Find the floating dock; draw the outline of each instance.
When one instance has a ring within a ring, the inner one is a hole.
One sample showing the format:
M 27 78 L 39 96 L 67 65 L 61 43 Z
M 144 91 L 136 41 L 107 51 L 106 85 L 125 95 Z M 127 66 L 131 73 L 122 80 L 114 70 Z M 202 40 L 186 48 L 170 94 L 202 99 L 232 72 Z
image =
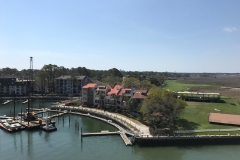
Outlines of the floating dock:
M 132 144 L 128 137 L 126 136 L 125 132 L 121 132 L 120 135 L 122 138 L 126 146 L 131 146 Z
M 83 138 L 85 135 L 85 137 L 88 136 L 98 136 L 111 135 L 120 135 L 118 134 L 120 133 L 116 132 L 102 131 L 101 132 L 91 133 L 82 133 Z
M 0 115 L 0 119 L 13 119 L 13 117 L 1 116 Z

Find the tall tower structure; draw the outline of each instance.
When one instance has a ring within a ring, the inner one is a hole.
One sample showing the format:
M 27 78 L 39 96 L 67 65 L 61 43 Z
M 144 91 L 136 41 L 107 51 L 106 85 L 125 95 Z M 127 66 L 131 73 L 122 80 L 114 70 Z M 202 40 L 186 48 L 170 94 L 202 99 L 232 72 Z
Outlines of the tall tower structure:
M 33 92 L 33 57 L 30 57 L 30 65 L 28 82 L 29 86 L 28 84 L 28 112 L 27 117 L 28 121 L 28 125 L 29 127 L 30 117 L 30 113 L 31 103 L 32 105 L 31 100 L 31 95 Z
M 30 57 L 30 66 L 29 75 L 30 89 L 30 93 L 33 93 L 33 57 Z

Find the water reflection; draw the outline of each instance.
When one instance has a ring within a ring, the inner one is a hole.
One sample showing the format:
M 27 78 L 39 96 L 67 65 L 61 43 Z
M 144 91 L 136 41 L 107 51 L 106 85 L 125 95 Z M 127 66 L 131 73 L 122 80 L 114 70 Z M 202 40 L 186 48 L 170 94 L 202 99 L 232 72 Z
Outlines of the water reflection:
M 31 160 L 32 154 L 32 133 L 33 132 L 29 131 L 27 133 L 27 154 L 30 158 Z

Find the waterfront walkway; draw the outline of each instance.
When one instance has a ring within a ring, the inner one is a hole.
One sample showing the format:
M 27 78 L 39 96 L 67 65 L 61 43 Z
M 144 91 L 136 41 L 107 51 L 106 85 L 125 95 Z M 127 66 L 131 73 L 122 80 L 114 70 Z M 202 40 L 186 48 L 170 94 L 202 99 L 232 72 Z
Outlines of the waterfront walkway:
M 117 114 L 118 113 L 113 113 L 101 110 L 94 108 L 88 108 L 80 106 L 78 107 L 66 106 L 61 105 L 57 106 L 52 106 L 51 109 L 58 109 L 65 110 L 69 109 L 73 111 L 74 110 L 81 112 L 81 111 L 88 112 L 92 114 L 96 113 L 97 114 L 101 114 L 101 115 L 109 117 L 116 120 L 122 124 L 126 126 L 133 132 L 137 133 L 139 136 L 144 137 L 152 137 L 152 136 L 149 131 L 149 127 L 135 120 L 128 118 L 123 115 Z
M 93 108 L 85 108 L 80 106 L 79 108 L 84 109 L 90 110 L 94 112 L 99 113 L 103 115 L 107 115 L 111 117 L 113 117 L 131 128 L 132 128 L 132 130 L 136 132 L 137 131 L 140 137 L 141 136 L 147 136 L 151 137 L 151 135 L 149 131 L 149 127 L 145 125 L 140 123 L 140 122 L 137 123 L 131 119 L 126 117 L 123 115 L 118 114 L 105 111 Z

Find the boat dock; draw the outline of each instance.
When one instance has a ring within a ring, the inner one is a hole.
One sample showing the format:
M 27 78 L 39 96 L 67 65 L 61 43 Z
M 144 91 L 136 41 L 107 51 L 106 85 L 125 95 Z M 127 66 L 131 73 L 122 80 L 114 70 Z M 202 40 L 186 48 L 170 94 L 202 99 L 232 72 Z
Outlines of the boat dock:
M 29 108 L 30 111 L 42 111 L 46 109 L 42 108 L 44 109 L 35 108 Z M 28 108 L 25 109 L 28 110 Z
M 98 136 L 111 135 L 120 135 L 118 134 L 120 133 L 116 132 L 102 131 L 101 132 L 91 133 L 82 133 L 82 136 Z
M 82 133 L 82 136 L 95 136 L 110 135 L 114 135 L 118 134 L 119 136 L 119 133 L 124 142 L 126 146 L 131 146 L 132 144 L 132 143 L 127 136 L 127 135 L 134 136 L 134 134 L 126 131 L 126 130 L 119 125 L 115 123 L 114 123 L 111 121 L 109 121 L 103 118 L 98 117 L 94 115 L 79 113 L 73 113 L 76 114 L 86 116 L 88 116 L 102 121 L 106 121 L 105 122 L 110 124 L 119 129 L 119 131 L 117 132 L 109 133 L 111 132 L 107 132 L 103 133 L 105 132 L 101 133 L 103 132 L 91 133 Z
M 54 115 L 48 117 L 48 118 L 52 118 L 64 115 L 65 114 L 67 113 L 62 112 L 60 113 L 58 113 Z
M 126 146 L 131 146 L 132 144 L 128 137 L 126 136 L 125 132 L 121 132 L 120 135 L 122 138 Z
M 0 119 L 13 119 L 13 117 L 0 116 Z

